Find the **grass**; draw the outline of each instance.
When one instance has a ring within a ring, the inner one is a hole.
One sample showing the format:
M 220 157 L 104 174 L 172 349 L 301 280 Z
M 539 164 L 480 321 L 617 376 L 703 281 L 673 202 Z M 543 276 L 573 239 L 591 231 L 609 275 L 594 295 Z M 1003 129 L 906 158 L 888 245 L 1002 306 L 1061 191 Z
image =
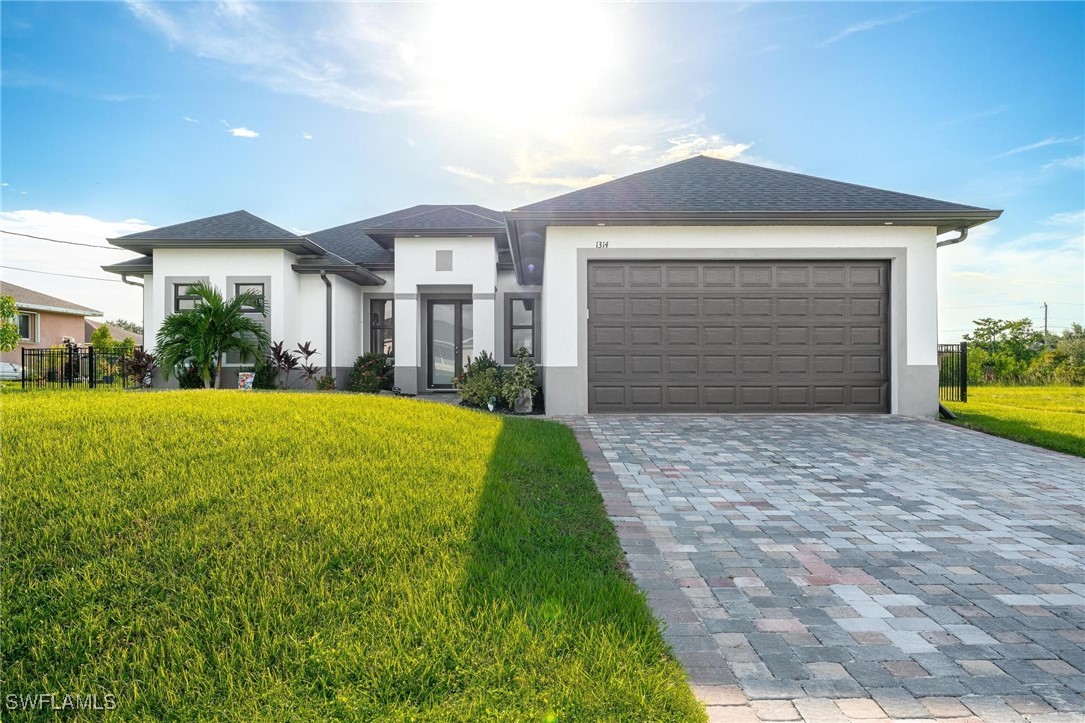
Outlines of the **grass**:
M 4 694 L 45 692 L 115 694 L 122 718 L 258 720 L 703 720 L 703 715 L 646 604 L 624 571 L 620 548 L 571 431 L 557 423 L 495 416 L 410 400 L 349 395 L 269 394 L 202 391 L 153 393 L 71 392 L 7 395 L 3 399 L 4 543 L 0 552 L 2 588 L 2 687 Z
M 1085 387 L 1048 386 L 1044 387 L 975 387 L 968 389 L 968 403 L 947 403 L 947 407 L 959 418 L 955 424 L 1052 450 L 1085 457 Z

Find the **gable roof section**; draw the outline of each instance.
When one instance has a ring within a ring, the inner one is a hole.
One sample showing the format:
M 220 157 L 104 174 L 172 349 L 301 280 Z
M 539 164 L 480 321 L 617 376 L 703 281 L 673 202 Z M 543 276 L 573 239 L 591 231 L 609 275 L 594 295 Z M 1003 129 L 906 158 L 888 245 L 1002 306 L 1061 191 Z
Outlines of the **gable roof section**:
M 0 295 L 14 297 L 18 310 L 49 312 L 82 316 L 102 316 L 102 312 L 33 290 L 6 282 L 0 281 Z
M 271 248 L 282 248 L 299 253 L 323 253 L 322 249 L 310 240 L 279 227 L 244 210 L 232 212 L 140 232 L 109 240 L 113 245 L 149 255 L 154 248 L 168 247 Z
M 102 269 L 108 272 L 120 274 L 145 274 L 153 272 L 153 256 L 140 256 L 125 261 L 101 266 Z
M 309 238 L 331 253 L 341 257 L 350 262 L 373 268 L 390 267 L 394 266 L 394 251 L 383 247 L 365 233 L 364 229 L 372 219 L 367 219 L 308 234 Z
M 109 327 L 111 337 L 115 340 L 120 341 L 126 338 L 131 338 L 134 344 L 138 346 L 142 345 L 143 341 L 143 336 L 114 325 L 107 324 L 104 322 L 96 322 L 89 319 L 85 319 L 85 342 L 90 344 L 92 332 L 104 325 Z
M 458 205 L 422 205 L 369 220 L 364 231 L 381 246 L 390 247 L 395 236 L 492 236 L 504 242 L 507 232 L 504 216 L 501 212 L 471 204 Z
M 780 220 L 863 221 L 891 220 L 932 222 L 950 221 L 949 229 L 995 219 L 1002 212 L 726 160 L 698 156 L 514 209 L 508 219 L 594 220 L 611 218 L 662 222 L 709 220 L 753 223 Z

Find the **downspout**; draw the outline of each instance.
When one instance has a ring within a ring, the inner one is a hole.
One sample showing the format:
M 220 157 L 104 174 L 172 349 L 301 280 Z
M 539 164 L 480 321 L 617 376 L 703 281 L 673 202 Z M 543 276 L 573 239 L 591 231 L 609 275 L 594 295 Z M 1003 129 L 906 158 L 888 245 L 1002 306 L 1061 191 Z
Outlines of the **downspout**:
M 320 276 L 326 287 L 326 372 L 327 376 L 332 376 L 332 285 L 325 270 L 321 270 Z
M 144 284 L 139 283 L 129 280 L 127 275 L 123 274 L 121 276 L 122 283 L 135 286 L 144 289 Z M 145 312 L 146 306 L 143 299 L 141 297 L 141 316 L 143 329 L 146 330 L 146 323 Z M 144 343 L 141 348 L 146 348 Z
M 956 229 L 960 235 L 955 238 L 951 238 L 940 241 L 937 242 L 936 247 L 939 248 L 960 243 L 966 240 L 968 236 L 968 227 L 963 227 Z
M 132 281 L 128 279 L 127 275 L 122 274 L 121 277 L 122 282 L 131 285 L 143 288 L 143 284 Z

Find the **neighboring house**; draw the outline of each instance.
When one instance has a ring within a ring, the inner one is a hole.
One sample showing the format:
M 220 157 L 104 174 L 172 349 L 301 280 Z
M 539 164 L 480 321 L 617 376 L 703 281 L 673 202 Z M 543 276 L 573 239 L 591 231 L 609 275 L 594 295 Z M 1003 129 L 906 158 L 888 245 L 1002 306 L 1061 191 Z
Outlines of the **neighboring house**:
M 503 213 L 473 205 L 421 205 L 300 237 L 242 210 L 110 240 L 142 256 L 103 269 L 144 280 L 144 332 L 152 339 L 165 315 L 190 305 L 185 286 L 202 278 L 233 294 L 248 288 L 263 292 L 269 312 L 266 323 L 273 339 L 314 342 L 342 386 L 357 354 L 381 350 L 394 358 L 395 384 L 408 394 L 447 389 L 467 358 L 485 349 L 507 365 L 518 345 L 530 348 L 540 366 L 547 413 L 802 411 L 888 412 L 932 417 L 937 411 L 937 235 L 994 220 L 1001 212 L 698 156 Z
M 0 295 L 13 297 L 16 303 L 21 341 L 18 348 L 0 354 L 0 361 L 21 363 L 21 349 L 26 348 L 39 348 L 62 344 L 68 339 L 82 344 L 85 336 L 84 321 L 87 316 L 102 316 L 101 312 L 33 290 L 5 282 L 0 282 Z
M 113 339 L 117 341 L 122 341 L 128 338 L 132 339 L 135 346 L 139 347 L 143 345 L 143 336 L 119 327 L 101 322 L 96 322 L 86 319 L 85 322 L 85 329 L 84 342 L 88 344 L 92 341 L 91 337 L 95 330 L 104 325 L 109 327 L 110 334 Z

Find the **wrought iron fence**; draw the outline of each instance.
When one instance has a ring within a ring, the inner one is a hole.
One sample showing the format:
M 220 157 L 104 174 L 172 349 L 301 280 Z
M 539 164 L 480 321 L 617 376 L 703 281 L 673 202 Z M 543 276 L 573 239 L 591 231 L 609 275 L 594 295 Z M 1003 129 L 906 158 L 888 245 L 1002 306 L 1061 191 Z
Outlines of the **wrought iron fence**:
M 22 349 L 22 388 L 27 389 L 70 388 L 126 388 L 132 384 L 125 372 L 124 367 L 129 355 L 122 351 L 105 351 L 73 345 L 63 347 Z
M 967 402 L 968 381 L 967 358 L 967 343 L 963 342 L 957 344 L 938 344 L 939 396 L 940 401 L 948 401 Z

